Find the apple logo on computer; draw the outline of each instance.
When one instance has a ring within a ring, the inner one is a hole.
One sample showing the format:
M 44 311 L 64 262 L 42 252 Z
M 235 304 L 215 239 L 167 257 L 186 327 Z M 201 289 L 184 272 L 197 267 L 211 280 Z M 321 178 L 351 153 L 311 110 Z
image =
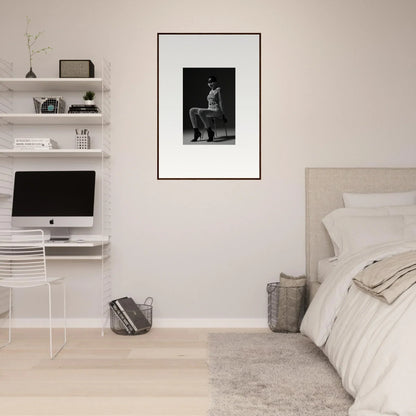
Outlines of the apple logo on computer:
M 50 219 L 52 220 L 49 220 L 49 224 L 53 225 L 54 223 L 54 219 Z

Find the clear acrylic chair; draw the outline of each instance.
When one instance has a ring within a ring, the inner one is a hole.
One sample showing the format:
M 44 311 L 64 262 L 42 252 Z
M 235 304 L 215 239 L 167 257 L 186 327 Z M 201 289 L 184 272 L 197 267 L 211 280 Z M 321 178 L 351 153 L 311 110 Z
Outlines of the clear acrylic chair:
M 49 340 L 50 358 L 52 359 L 60 352 L 66 343 L 67 338 L 66 333 L 66 296 L 64 279 L 59 277 L 47 277 L 45 250 L 44 234 L 42 230 L 0 230 L 0 287 L 9 288 L 9 304 L 8 317 L 9 325 L 8 342 L 0 346 L 1 348 L 11 343 L 12 323 L 12 291 L 16 288 L 28 288 L 46 285 L 48 287 L 49 303 Z M 52 293 L 51 286 L 60 283 L 63 287 L 63 328 L 64 342 L 53 352 L 52 309 Z
M 228 138 L 227 123 L 222 117 L 212 117 L 211 120 L 212 123 L 214 128 L 215 136 L 213 137 L 218 138 L 218 133 L 219 123 L 222 122 L 225 133 L 225 137 Z

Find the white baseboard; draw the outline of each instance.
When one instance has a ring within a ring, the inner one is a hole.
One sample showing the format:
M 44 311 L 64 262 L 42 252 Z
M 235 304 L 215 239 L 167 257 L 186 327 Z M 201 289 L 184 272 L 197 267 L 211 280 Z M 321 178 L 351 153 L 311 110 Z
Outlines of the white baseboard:
M 164 328 L 267 328 L 267 319 L 165 319 L 161 319 L 155 319 L 153 323 L 153 327 Z
M 49 328 L 49 320 L 44 318 L 16 318 L 12 320 L 12 328 Z M 70 319 L 67 319 L 67 328 L 101 328 L 103 322 L 99 319 L 91 318 L 74 318 Z M 63 327 L 63 319 L 53 319 L 53 325 L 57 327 Z M 1 326 L 3 328 L 8 325 L 7 319 L 4 319 Z
M 153 327 L 156 328 L 267 328 L 267 323 L 266 319 L 164 319 L 162 318 L 153 320 Z M 12 319 L 12 326 L 15 328 L 45 328 L 49 327 L 49 320 L 42 318 L 29 319 L 21 318 Z M 71 318 L 67 320 L 67 328 L 101 328 L 102 322 L 100 319 L 90 318 Z M 62 325 L 60 320 L 55 319 L 54 323 L 57 327 L 61 327 Z M 6 320 L 3 320 L 1 327 L 7 326 Z M 106 326 L 109 326 L 108 321 Z

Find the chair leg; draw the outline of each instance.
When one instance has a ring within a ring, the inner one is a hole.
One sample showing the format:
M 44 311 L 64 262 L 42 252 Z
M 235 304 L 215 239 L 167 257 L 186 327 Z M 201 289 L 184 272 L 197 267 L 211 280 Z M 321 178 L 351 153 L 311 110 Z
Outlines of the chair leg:
M 51 359 L 55 358 L 65 345 L 67 341 L 67 337 L 66 316 L 66 289 L 64 281 L 62 281 L 63 289 L 63 302 L 64 314 L 63 312 L 64 320 L 64 341 L 57 350 L 56 352 L 53 352 L 53 346 L 52 323 L 52 305 L 51 288 L 51 284 L 49 283 L 47 284 L 48 286 L 49 302 L 49 323 L 50 345 L 50 359 Z
M 12 299 L 12 288 L 9 288 L 9 326 L 9 337 L 8 344 L 11 343 L 12 337 Z
M 10 344 L 11 342 L 11 330 L 12 324 L 11 326 L 12 312 L 12 288 L 9 288 L 9 303 L 8 320 L 9 324 L 8 333 L 8 342 L 7 342 L 4 344 L 0 345 L 0 348 L 2 348 Z
M 217 123 L 215 118 L 213 118 L 214 129 L 215 135 L 215 136 L 213 137 L 218 138 L 217 129 Z

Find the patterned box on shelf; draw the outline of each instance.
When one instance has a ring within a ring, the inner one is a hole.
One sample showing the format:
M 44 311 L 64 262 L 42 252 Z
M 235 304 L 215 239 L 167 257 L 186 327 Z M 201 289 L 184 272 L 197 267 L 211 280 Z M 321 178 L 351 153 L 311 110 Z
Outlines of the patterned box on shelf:
M 77 134 L 76 137 L 76 149 L 90 149 L 91 141 L 90 137 L 89 135 Z

